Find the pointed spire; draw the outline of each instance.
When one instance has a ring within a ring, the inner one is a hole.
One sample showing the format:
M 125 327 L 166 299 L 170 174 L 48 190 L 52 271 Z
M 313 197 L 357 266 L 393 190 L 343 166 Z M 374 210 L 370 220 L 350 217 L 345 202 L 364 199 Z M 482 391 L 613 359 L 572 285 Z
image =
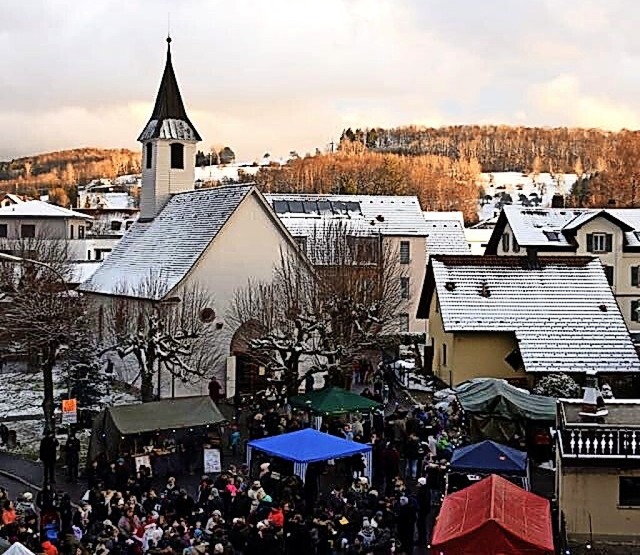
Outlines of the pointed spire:
M 171 55 L 171 37 L 167 35 L 167 54 L 165 67 L 151 117 L 138 139 L 140 141 L 162 137 L 163 123 L 166 120 L 175 120 L 183 122 L 187 125 L 187 129 L 182 129 L 188 136 L 174 137 L 170 136 L 165 138 L 188 138 L 199 141 L 202 139 L 188 117 L 182 99 L 175 74 L 173 69 Z

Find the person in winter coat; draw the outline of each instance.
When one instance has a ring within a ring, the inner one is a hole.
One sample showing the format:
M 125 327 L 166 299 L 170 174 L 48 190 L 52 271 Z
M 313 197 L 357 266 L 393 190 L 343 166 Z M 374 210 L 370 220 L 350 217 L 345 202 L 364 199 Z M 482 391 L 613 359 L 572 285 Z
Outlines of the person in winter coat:
M 72 483 L 76 483 L 78 478 L 79 459 L 80 447 L 80 442 L 73 431 L 70 431 L 64 448 L 65 450 L 65 455 L 67 470 L 67 477 Z
M 55 466 L 57 455 L 58 440 L 56 438 L 53 432 L 47 431 L 41 441 L 40 445 L 39 456 L 44 466 L 44 483 L 55 483 Z

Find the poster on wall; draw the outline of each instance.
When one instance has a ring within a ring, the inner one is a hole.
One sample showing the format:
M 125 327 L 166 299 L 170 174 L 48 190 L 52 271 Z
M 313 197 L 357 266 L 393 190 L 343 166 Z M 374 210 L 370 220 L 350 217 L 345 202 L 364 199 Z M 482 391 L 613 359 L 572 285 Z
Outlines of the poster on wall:
M 220 450 L 218 449 L 204 449 L 204 473 L 220 473 L 222 470 Z

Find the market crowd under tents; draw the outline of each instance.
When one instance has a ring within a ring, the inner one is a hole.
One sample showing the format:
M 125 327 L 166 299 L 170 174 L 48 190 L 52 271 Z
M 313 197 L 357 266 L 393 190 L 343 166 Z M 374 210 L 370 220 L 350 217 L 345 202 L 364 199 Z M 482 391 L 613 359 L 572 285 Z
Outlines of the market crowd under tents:
M 88 456 L 88 465 L 102 455 L 110 462 L 126 454 L 133 458 L 140 456 L 148 456 L 155 474 L 163 475 L 168 472 L 181 470 L 180 452 L 193 446 L 194 451 L 199 452 L 208 444 L 219 443 L 219 438 L 215 438 L 216 426 L 224 422 L 225 418 L 208 395 L 162 400 L 148 403 L 116 406 L 104 409 L 94 420 Z
M 553 398 L 531 394 L 500 379 L 477 379 L 460 385 L 455 390 L 458 401 L 462 407 L 469 422 L 469 430 L 472 440 L 490 439 L 502 443 L 512 443 L 515 438 L 525 439 L 532 425 L 545 426 L 555 422 L 556 414 L 556 402 Z
M 345 458 L 360 454 L 365 458 L 365 468 L 364 475 L 371 480 L 372 458 L 372 449 L 371 445 L 354 442 L 312 429 L 308 428 L 302 430 L 251 441 L 247 445 L 247 464 L 251 467 L 254 452 L 258 451 L 271 456 L 293 462 L 293 473 L 305 482 L 309 464 L 328 460 Z
M 533 555 L 550 555 L 554 553 L 553 535 L 549 501 L 543 498 L 528 492 L 497 475 L 492 475 L 479 482 L 460 491 L 445 497 L 434 530 L 431 545 L 431 554 L 436 555 Z

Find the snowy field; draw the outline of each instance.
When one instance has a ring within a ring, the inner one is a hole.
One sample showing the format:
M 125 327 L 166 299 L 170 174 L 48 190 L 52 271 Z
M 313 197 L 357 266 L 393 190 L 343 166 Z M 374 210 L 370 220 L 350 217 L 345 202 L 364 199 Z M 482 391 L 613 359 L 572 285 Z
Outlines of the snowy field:
M 481 174 L 477 184 L 484 189 L 484 194 L 493 200 L 479 207 L 479 217 L 481 221 L 499 216 L 501 197 L 507 194 L 511 196 L 512 204 L 518 206 L 526 206 L 523 199 L 532 207 L 549 207 L 554 194 L 560 194 L 564 196 L 569 194 L 578 177 L 576 174 L 557 174 L 541 173 L 536 175 L 517 172 L 495 172 Z
M 13 372 L 0 372 L 0 421 L 9 418 L 13 419 L 4 423 L 11 430 L 16 430 L 18 445 L 12 452 L 24 455 L 33 458 L 37 458 L 37 453 L 43 429 L 42 408 L 43 389 L 42 378 L 39 373 Z M 104 396 L 99 406 L 86 408 L 98 410 L 106 406 L 134 403 L 138 401 L 136 397 L 113 384 L 108 395 Z M 58 399 L 67 389 L 63 374 L 58 370 L 54 370 L 54 398 Z M 79 433 L 83 450 L 88 442 L 89 430 Z M 61 435 L 61 441 L 67 436 Z

